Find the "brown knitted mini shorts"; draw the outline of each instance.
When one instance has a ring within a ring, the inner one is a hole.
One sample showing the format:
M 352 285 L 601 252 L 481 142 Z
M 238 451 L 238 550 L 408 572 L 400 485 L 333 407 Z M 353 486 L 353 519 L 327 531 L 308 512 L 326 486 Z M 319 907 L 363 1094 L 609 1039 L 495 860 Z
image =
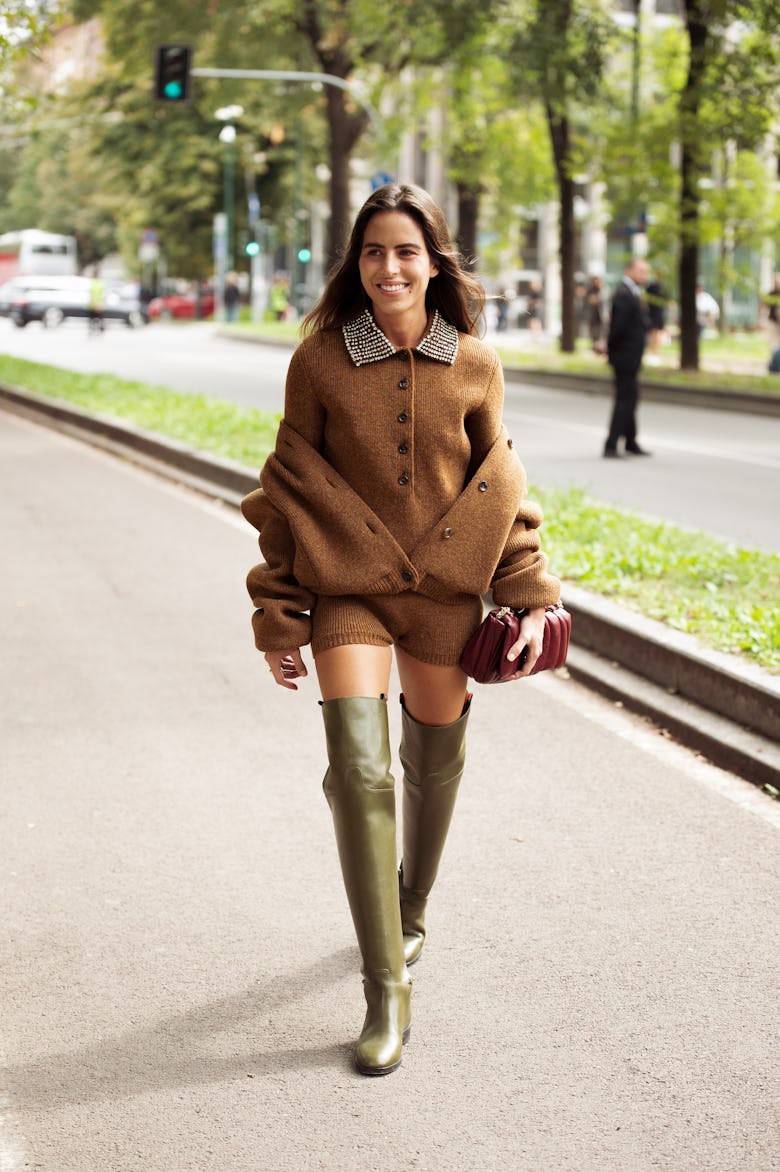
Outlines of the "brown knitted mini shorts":
M 412 591 L 397 595 L 357 596 L 341 597 L 319 596 L 312 611 L 312 633 L 311 646 L 313 654 L 333 647 L 352 644 L 387 646 L 397 645 L 417 660 L 435 665 L 450 666 L 458 663 L 466 642 L 483 618 L 482 599 L 477 596 L 455 604 L 444 604 Z

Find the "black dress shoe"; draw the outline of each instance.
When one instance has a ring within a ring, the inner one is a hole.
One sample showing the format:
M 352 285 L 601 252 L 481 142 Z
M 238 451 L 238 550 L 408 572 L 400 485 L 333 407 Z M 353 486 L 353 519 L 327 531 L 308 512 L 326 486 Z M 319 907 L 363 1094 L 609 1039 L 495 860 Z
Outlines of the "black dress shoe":
M 651 456 L 652 453 L 642 448 L 637 444 L 625 447 L 626 454 L 637 456 Z
M 618 459 L 622 458 L 621 453 L 618 452 L 616 448 L 605 446 L 603 453 L 604 458 Z

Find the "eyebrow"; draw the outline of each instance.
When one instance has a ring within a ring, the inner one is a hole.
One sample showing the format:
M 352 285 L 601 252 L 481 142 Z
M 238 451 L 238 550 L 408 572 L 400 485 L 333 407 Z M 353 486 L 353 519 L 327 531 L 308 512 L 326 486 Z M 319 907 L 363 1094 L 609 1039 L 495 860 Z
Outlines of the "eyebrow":
M 391 247 L 404 248 L 411 248 L 421 250 L 423 246 L 414 242 L 408 242 L 404 243 L 400 243 Z M 380 248 L 385 248 L 386 246 L 380 242 L 364 241 L 362 247 L 364 249 L 369 247 Z

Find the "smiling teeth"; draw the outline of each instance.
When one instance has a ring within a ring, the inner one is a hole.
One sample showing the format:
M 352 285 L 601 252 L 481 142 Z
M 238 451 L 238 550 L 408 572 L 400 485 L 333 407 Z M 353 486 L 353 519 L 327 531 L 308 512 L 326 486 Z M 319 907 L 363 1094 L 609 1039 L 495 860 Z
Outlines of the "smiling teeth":
M 381 289 L 389 291 L 395 291 L 406 287 L 405 283 L 398 283 L 394 284 L 384 284 L 380 285 Z

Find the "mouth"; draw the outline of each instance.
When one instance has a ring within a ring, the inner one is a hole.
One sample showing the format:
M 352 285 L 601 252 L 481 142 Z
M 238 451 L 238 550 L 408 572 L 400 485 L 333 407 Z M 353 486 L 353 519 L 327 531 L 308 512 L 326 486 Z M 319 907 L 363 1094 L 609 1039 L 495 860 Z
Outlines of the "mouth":
M 402 282 L 388 282 L 386 283 L 380 283 L 378 286 L 381 292 L 392 295 L 400 293 L 407 289 L 408 285 Z

